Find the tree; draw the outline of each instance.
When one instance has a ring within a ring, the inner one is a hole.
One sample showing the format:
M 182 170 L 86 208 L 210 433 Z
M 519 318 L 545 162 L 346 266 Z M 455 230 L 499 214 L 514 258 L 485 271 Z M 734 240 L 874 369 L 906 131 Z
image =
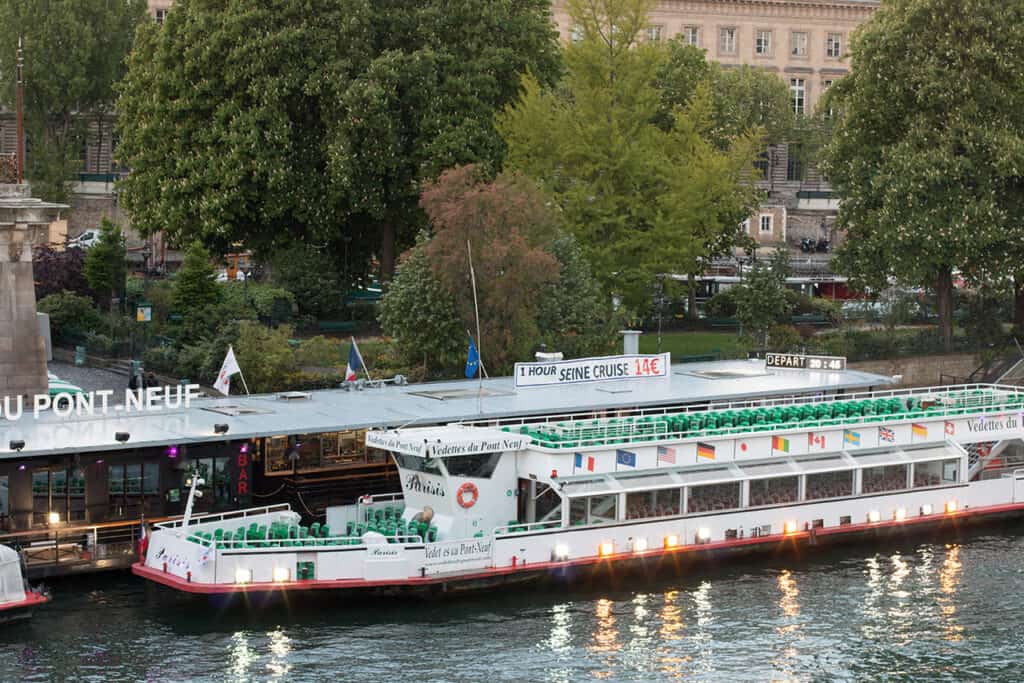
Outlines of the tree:
M 786 295 L 785 280 L 789 273 L 788 251 L 777 250 L 770 264 L 763 261 L 756 262 L 743 283 L 735 288 L 736 316 L 744 332 L 761 343 L 762 347 L 767 347 L 769 342 L 769 331 L 775 323 L 785 318 L 789 312 L 789 306 Z
M 37 247 L 33 253 L 33 270 L 35 281 L 35 298 L 39 300 L 49 295 L 65 291 L 91 297 L 95 295 L 89 285 L 84 272 L 85 252 L 79 248 L 69 248 L 59 251 L 46 245 Z
M 465 327 L 459 317 L 454 298 L 447 292 L 433 272 L 427 250 L 430 237 L 425 229 L 418 236 L 415 246 L 403 254 L 395 276 L 387 288 L 381 301 L 379 319 L 383 332 L 394 339 L 398 353 L 404 361 L 422 366 L 425 374 L 455 369 L 461 354 L 465 353 L 468 346 Z
M 853 38 L 851 53 L 851 75 L 837 82 L 831 101 L 841 114 L 833 137 L 826 149 L 824 170 L 841 198 L 838 224 L 847 234 L 837 256 L 838 266 L 858 286 L 882 289 L 890 282 L 907 285 L 930 285 L 936 292 L 942 341 L 947 351 L 952 348 L 953 271 L 958 268 L 977 282 L 1019 271 L 1024 213 L 1024 106 L 1024 5 L 996 0 L 894 0 L 883 5 Z
M 254 3 L 219 0 L 181 0 L 163 25 L 140 29 L 118 105 L 122 140 L 120 156 L 133 172 L 123 183 L 123 201 L 143 234 L 165 229 L 176 242 L 198 239 L 217 249 L 237 241 L 266 253 L 300 241 L 329 253 L 346 287 L 364 277 L 374 253 L 386 278 L 392 274 L 396 245 L 409 242 L 424 219 L 417 205 L 422 184 L 453 164 L 477 161 L 497 165 L 505 150 L 492 125 L 493 113 L 516 95 L 519 73 L 529 68 L 548 82 L 557 70 L 557 45 L 547 0 L 496 3 L 485 0 L 432 0 L 425 2 L 321 0 L 314 11 L 302 0 L 270 0 Z
M 520 174 L 504 173 L 489 182 L 477 166 L 462 166 L 446 172 L 424 190 L 421 204 L 434 229 L 434 236 L 425 249 L 434 273 L 455 302 L 463 328 L 475 333 L 475 304 L 470 275 L 469 250 L 475 272 L 481 332 L 477 344 L 489 372 L 493 374 L 509 370 L 513 361 L 526 357 L 540 337 L 536 322 L 540 301 L 538 295 L 545 285 L 558 279 L 558 262 L 545 250 L 557 232 L 558 219 L 543 194 L 534 183 Z
M 216 275 L 209 253 L 198 240 L 192 243 L 185 252 L 182 264 L 173 281 L 172 301 L 177 311 L 186 318 L 208 309 L 218 303 L 221 298 L 221 292 L 215 280 Z
M 631 310 L 643 312 L 650 306 L 656 275 L 668 272 L 696 272 L 699 261 L 724 241 L 731 245 L 756 196 L 750 181 L 759 132 L 748 132 L 722 149 L 713 143 L 713 100 L 709 85 L 702 81 L 683 105 L 666 114 L 656 82 L 668 55 L 663 44 L 636 40 L 647 24 L 650 0 L 571 0 L 569 10 L 583 37 L 566 48 L 567 77 L 560 89 L 547 89 L 533 78 L 525 77 L 523 95 L 499 117 L 498 126 L 509 147 L 508 165 L 540 181 L 562 209 L 568 229 L 577 237 L 604 288 L 620 297 Z
M 540 337 L 550 351 L 561 351 L 568 358 L 595 356 L 607 354 L 613 349 L 621 322 L 612 309 L 611 301 L 594 276 L 579 244 L 571 234 L 561 231 L 550 243 L 548 250 L 558 262 L 558 279 L 548 283 L 541 292 L 537 321 Z
M 147 17 L 145 0 L 20 0 L 0 2 L 0 73 L 8 75 L 0 89 L 0 102 L 11 112 L 15 107 L 15 67 L 18 39 L 22 37 L 24 49 L 24 105 L 27 137 L 31 140 L 27 171 L 35 195 L 51 201 L 62 201 L 69 197 L 68 183 L 78 168 L 82 148 L 89 135 L 108 136 L 107 117 L 114 103 L 113 85 L 123 76 L 125 58 L 130 51 L 136 27 Z M 87 129 L 90 122 L 98 124 L 92 132 Z
M 114 308 L 113 298 L 120 298 L 125 288 L 127 271 L 125 241 L 120 227 L 104 218 L 100 227 L 100 238 L 98 243 L 86 251 L 84 266 L 84 273 L 89 286 L 113 312 Z
M 293 294 L 301 314 L 321 320 L 335 319 L 344 312 L 345 285 L 341 280 L 330 254 L 307 244 L 296 243 L 275 253 L 272 262 L 272 273 L 273 281 Z

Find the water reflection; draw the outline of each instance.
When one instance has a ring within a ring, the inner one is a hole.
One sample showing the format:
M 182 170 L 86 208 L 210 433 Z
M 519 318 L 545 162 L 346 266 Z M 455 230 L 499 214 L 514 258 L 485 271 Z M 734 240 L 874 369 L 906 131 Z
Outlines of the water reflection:
M 711 599 L 712 583 L 706 580 L 701 582 L 699 586 L 692 594 L 694 606 L 695 626 L 692 638 L 696 646 L 695 668 L 697 672 L 705 673 L 714 671 L 713 642 L 714 613 Z
M 563 652 L 570 649 L 572 640 L 571 635 L 571 616 L 569 603 L 563 603 L 552 606 L 551 611 L 551 619 L 552 623 L 550 632 L 547 642 L 548 647 L 555 652 Z
M 947 641 L 958 642 L 963 640 L 963 626 L 958 623 L 956 600 L 962 568 L 960 557 L 960 545 L 955 544 L 946 546 L 947 551 L 946 556 L 939 573 L 939 585 L 942 596 L 938 599 L 944 630 L 944 636 Z
M 600 598 L 595 605 L 596 624 L 594 632 L 592 650 L 599 653 L 609 654 L 618 651 L 621 647 L 618 630 L 614 613 L 614 603 L 606 598 Z M 613 657 L 608 657 L 604 660 L 608 666 L 608 670 L 598 670 L 590 672 L 593 677 L 603 679 L 613 677 L 615 669 Z
M 662 673 L 674 678 L 682 676 L 683 667 L 691 658 L 679 651 L 685 626 L 682 617 L 682 610 L 678 602 L 679 590 L 668 590 L 664 596 L 664 603 L 660 612 L 660 623 L 659 635 L 662 646 L 659 652 L 659 669 Z
M 783 646 L 772 660 L 775 670 L 783 672 L 786 681 L 795 679 L 799 655 L 798 641 L 802 640 L 801 632 L 802 626 L 799 620 L 801 610 L 798 598 L 800 593 L 791 570 L 786 569 L 778 576 L 776 582 L 777 587 L 780 592 L 779 605 L 783 617 L 782 622 L 776 629 L 776 633 L 783 639 Z M 780 680 L 777 675 L 774 680 Z
M 292 649 L 291 644 L 291 640 L 284 631 L 279 628 L 270 633 L 270 645 L 271 661 L 266 665 L 271 676 L 270 680 L 275 681 L 286 679 L 292 667 L 289 661 L 289 655 Z
M 231 638 L 230 659 L 230 672 L 235 680 L 248 678 L 249 669 L 255 657 L 250 646 L 248 637 L 245 632 L 240 631 L 233 634 Z

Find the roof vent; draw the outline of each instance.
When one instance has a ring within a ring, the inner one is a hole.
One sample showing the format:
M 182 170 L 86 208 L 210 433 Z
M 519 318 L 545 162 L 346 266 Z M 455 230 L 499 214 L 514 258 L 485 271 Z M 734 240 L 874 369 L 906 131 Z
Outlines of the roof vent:
M 284 392 L 277 395 L 277 400 L 288 401 L 303 401 L 311 399 L 311 393 L 307 392 L 293 391 L 287 391 L 289 392 Z

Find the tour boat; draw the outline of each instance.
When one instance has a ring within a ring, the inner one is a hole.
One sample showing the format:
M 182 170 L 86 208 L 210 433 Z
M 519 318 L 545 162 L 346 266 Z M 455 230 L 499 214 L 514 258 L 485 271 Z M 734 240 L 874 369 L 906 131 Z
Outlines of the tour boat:
M 5 545 L 0 545 L 0 623 L 7 623 L 31 617 L 36 607 L 48 602 L 49 598 L 40 591 L 31 590 L 27 586 L 23 577 L 21 559 L 17 551 Z
M 189 504 L 184 518 L 155 525 L 143 560 L 133 566 L 136 575 L 193 594 L 324 590 L 445 593 L 537 579 L 578 580 L 599 572 L 669 569 L 738 553 L 773 551 L 852 540 L 869 543 L 892 534 L 919 534 L 1024 513 L 1024 450 L 1021 446 L 1024 388 L 995 385 L 963 385 L 831 396 L 827 400 L 796 397 L 613 413 L 602 411 L 514 422 L 509 420 L 368 432 L 366 445 L 390 451 L 400 473 L 402 494 L 366 496 L 352 505 L 328 508 L 325 523 L 303 524 L 299 514 L 283 505 L 192 517 Z

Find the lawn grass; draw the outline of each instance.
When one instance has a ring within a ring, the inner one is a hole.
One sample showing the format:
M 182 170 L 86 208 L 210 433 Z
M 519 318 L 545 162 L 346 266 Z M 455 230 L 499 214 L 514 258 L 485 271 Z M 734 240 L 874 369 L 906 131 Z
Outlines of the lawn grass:
M 732 332 L 706 332 L 702 331 L 682 332 L 673 331 L 662 333 L 662 352 L 670 352 L 674 360 L 689 356 L 703 355 L 718 352 L 723 358 L 740 357 L 745 356 L 746 349 L 739 341 L 736 334 Z M 658 336 L 656 332 L 647 332 L 640 337 L 639 346 L 641 353 L 658 353 Z

